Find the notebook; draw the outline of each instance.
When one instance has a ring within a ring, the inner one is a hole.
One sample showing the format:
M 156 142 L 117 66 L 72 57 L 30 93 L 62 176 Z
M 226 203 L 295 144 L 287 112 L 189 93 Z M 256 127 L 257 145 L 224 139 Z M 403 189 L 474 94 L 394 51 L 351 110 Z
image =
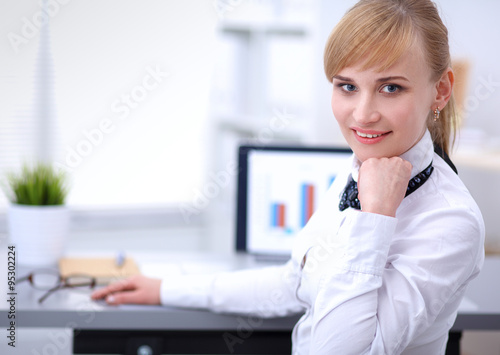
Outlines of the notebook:
M 75 258 L 61 258 L 59 261 L 59 269 L 62 277 L 66 277 L 72 275 L 82 275 L 95 277 L 98 284 L 103 285 L 116 281 L 127 278 L 131 276 L 140 274 L 139 268 L 133 258 L 127 257 L 123 260 L 122 266 L 117 265 L 116 258 L 112 257 L 86 258 Z

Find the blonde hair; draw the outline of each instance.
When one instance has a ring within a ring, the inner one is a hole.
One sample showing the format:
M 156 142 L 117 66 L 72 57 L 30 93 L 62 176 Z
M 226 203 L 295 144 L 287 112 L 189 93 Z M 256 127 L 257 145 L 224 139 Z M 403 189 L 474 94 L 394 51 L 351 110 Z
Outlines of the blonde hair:
M 440 17 L 435 4 L 429 0 L 361 0 L 348 11 L 332 31 L 326 43 L 324 55 L 324 65 L 325 73 L 329 81 L 343 69 L 363 59 L 364 63 L 364 69 L 373 68 L 382 71 L 390 67 L 414 44 L 420 44 L 421 49 L 432 73 L 432 80 L 438 80 L 451 65 L 451 61 L 448 40 L 448 32 Z M 455 102 L 452 96 L 445 108 L 440 108 L 441 112 L 438 120 L 434 123 L 434 113 L 430 110 L 427 122 L 427 126 L 435 143 L 447 154 L 449 153 L 451 134 L 455 140 L 456 115 Z

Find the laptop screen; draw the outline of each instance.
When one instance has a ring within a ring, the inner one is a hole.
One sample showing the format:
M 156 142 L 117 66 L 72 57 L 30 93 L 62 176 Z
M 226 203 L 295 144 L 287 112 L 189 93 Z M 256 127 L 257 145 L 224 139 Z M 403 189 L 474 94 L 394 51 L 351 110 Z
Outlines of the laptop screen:
M 352 154 L 351 150 L 347 148 L 315 147 L 307 146 L 269 146 L 245 145 L 239 147 L 239 160 L 237 202 L 237 221 L 236 250 L 264 256 L 289 257 L 294 237 L 305 225 L 321 201 L 327 190 L 335 179 L 340 168 Z

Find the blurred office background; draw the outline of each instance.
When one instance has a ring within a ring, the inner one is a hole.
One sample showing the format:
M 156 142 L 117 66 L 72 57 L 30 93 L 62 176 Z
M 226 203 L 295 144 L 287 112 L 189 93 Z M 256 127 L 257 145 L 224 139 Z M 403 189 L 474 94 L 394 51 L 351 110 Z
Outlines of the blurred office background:
M 33 0 L 14 1 L 0 0 L 0 174 L 17 169 L 25 161 L 44 159 L 52 161 L 70 176 L 71 186 L 68 203 L 72 211 L 70 248 L 114 249 L 118 243 L 139 249 L 232 252 L 234 247 L 235 185 L 236 146 L 242 142 L 329 145 L 345 146 L 330 109 L 330 85 L 323 74 L 322 51 L 328 34 L 354 0 L 73 0 L 47 0 L 48 26 L 43 26 L 40 2 Z M 458 66 L 462 107 L 461 132 L 453 155 L 462 177 L 482 208 L 486 221 L 488 251 L 500 250 L 500 228 L 494 203 L 500 192 L 497 182 L 500 174 L 500 71 L 499 65 L 500 1 L 436 0 L 449 31 L 452 55 Z M 0 233 L 7 233 L 5 214 L 8 204 L 5 194 L 0 194 Z

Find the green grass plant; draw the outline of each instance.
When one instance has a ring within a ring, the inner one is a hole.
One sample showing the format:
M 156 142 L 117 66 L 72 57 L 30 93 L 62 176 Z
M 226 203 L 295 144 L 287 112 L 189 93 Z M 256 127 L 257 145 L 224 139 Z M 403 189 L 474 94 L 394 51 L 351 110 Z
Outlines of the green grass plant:
M 64 204 L 67 195 L 66 178 L 64 173 L 56 171 L 51 165 L 43 163 L 38 163 L 30 167 L 26 163 L 19 173 L 12 173 L 7 176 L 7 180 L 11 194 L 11 202 L 16 204 L 23 205 L 43 206 L 52 205 L 60 205 Z

